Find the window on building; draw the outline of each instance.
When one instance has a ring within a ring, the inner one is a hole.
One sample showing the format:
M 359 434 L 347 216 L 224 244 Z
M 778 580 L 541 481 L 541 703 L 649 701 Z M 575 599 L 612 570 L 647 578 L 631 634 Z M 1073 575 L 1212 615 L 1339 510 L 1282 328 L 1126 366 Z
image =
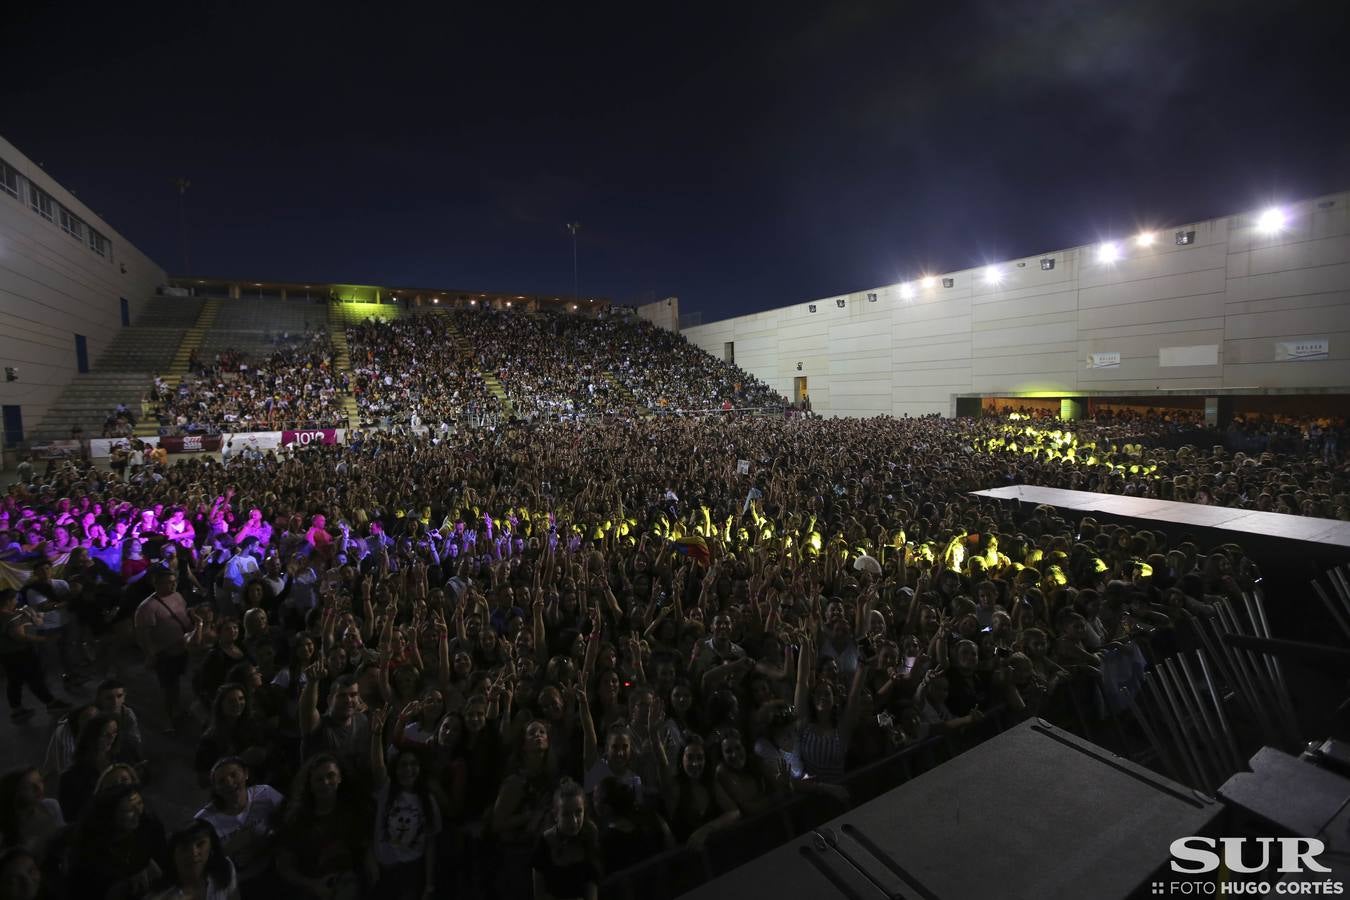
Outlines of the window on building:
M 20 196 L 20 177 L 15 169 L 1 159 L 0 162 L 0 188 L 6 193 L 17 200 Z
M 59 209 L 60 228 L 65 232 L 77 240 L 83 242 L 85 238 L 85 225 L 83 221 L 63 206 L 62 205 Z
M 86 244 L 92 252 L 107 260 L 112 261 L 113 250 L 110 240 L 57 201 L 49 194 L 20 174 L 13 166 L 0 159 L 0 190 L 23 202 L 25 195 L 34 212 L 51 222 L 60 226 L 62 230 L 76 240 Z
M 39 187 L 29 182 L 29 200 L 34 211 L 49 221 L 55 221 L 57 203 L 53 198 Z

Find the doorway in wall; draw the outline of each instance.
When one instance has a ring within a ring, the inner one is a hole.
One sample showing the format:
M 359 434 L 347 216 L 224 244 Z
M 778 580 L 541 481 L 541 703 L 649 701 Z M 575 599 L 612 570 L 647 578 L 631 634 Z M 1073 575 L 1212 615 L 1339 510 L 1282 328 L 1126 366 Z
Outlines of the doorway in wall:
M 735 353 L 734 342 L 730 341 L 724 343 L 724 361 L 730 363 L 735 363 Z
M 796 404 L 800 405 L 806 403 L 809 399 L 808 379 L 807 376 L 798 376 L 794 378 L 794 394 L 793 399 Z
M 8 448 L 16 447 L 24 441 L 21 409 L 20 405 L 4 405 L 1 410 L 3 415 L 3 447 Z
M 89 373 L 89 367 L 86 336 L 78 334 L 74 334 L 77 359 L 77 369 L 79 373 Z
M 966 417 L 977 418 L 982 415 L 982 397 L 956 397 L 956 417 Z
M 120 310 L 121 324 L 124 328 L 130 325 L 129 308 L 129 301 L 125 298 L 120 298 Z

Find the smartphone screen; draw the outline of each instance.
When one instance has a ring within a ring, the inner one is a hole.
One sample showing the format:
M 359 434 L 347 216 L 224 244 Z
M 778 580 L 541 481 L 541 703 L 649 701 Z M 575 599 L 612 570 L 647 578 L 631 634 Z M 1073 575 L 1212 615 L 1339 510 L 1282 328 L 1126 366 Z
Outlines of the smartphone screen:
M 902 670 L 902 674 L 908 675 L 912 670 L 917 660 L 918 657 L 910 656 L 904 658 Z

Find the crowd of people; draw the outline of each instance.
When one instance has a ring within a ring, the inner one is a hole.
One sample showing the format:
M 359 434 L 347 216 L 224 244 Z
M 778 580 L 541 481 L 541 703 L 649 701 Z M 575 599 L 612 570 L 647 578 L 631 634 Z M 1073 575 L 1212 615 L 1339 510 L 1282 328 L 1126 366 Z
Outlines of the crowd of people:
M 601 414 L 631 414 L 638 410 L 716 410 L 728 407 L 784 408 L 783 397 L 733 364 L 718 360 L 690 344 L 685 338 L 632 316 L 616 312 L 596 317 L 550 313 L 527 315 L 485 309 L 448 313 L 457 329 L 467 338 L 481 369 L 493 373 L 501 383 L 516 415 L 522 418 L 555 417 L 570 418 Z
M 1174 447 L 1167 439 L 1175 434 L 1169 424 L 1150 429 L 1133 420 L 1126 427 L 1113 418 L 1048 424 L 1034 420 L 989 417 L 967 424 L 973 450 L 1005 461 L 1004 483 L 1021 483 L 1323 518 L 1350 519 L 1350 472 L 1337 447 L 1336 430 L 1344 430 L 1344 423 L 1328 427 L 1311 420 L 1306 426 L 1309 434 L 1320 434 L 1320 439 L 1300 441 L 1291 452 L 1278 453 L 1263 441 L 1260 452 L 1228 451 L 1224 445 L 1211 445 L 1209 449 L 1186 444 Z
M 159 422 L 161 435 L 210 434 L 308 428 L 345 427 L 347 415 L 344 398 L 351 390 L 349 373 L 335 371 L 333 349 L 325 329 L 288 337 L 282 346 L 261 360 L 236 350 L 224 350 L 209 362 L 193 357 L 189 373 L 178 383 L 157 374 L 146 399 L 150 414 Z
M 1055 718 L 1073 690 L 1118 691 L 1121 670 L 1172 651 L 1186 622 L 1260 577 L 1239 546 L 1201 547 L 1148 529 L 1066 520 L 1047 507 L 1027 515 L 969 492 L 1019 481 L 1116 491 L 1168 484 L 1175 499 L 1219 500 L 1232 489 L 1331 505 L 1344 517 L 1345 470 L 1316 457 L 1239 459 L 1211 451 L 1151 456 L 1148 448 L 1092 444 L 1089 422 L 1068 439 L 1017 420 L 835 419 L 734 416 L 542 420 L 424 437 L 405 431 L 354 432 L 346 444 L 173 463 L 144 459 L 123 478 L 72 460 L 13 487 L 0 505 L 0 643 L 14 728 L 37 728 L 26 694 L 47 706 L 55 726 L 47 757 L 0 777 L 0 884 L 45 884 L 48 897 L 486 896 L 595 897 L 602 879 L 674 846 L 697 847 L 801 793 L 844 807 L 848 772 L 919 742 L 970 735 L 986 716 Z M 192 822 L 162 822 L 144 758 L 156 741 L 191 741 L 202 806 Z M 154 673 L 159 696 L 128 696 L 127 679 L 106 677 L 130 647 Z
M 620 312 L 591 316 L 484 309 L 448 310 L 383 321 L 371 319 L 346 329 L 355 371 L 354 390 L 363 425 L 412 425 L 416 428 L 505 419 L 508 413 L 520 420 L 567 419 L 671 410 L 719 410 L 725 407 L 783 408 L 784 399 L 754 377 L 695 348 L 683 338 Z M 506 406 L 490 390 L 485 374 L 499 382 Z
M 346 334 L 355 377 L 353 386 L 362 425 L 409 424 L 416 418 L 430 425 L 471 421 L 502 411 L 492 396 L 472 354 L 444 316 L 426 315 L 388 321 L 369 320 L 347 328 Z
M 1317 442 L 1250 452 L 1169 444 L 1186 415 L 1113 412 L 1067 424 L 1012 409 L 980 419 L 830 419 L 782 415 L 783 399 L 744 372 L 634 318 L 459 311 L 349 327 L 353 374 L 334 372 L 332 348 L 321 332 L 259 364 L 227 351 L 179 386 L 156 385 L 157 413 L 169 428 L 243 430 L 328 421 L 350 389 L 366 424 L 340 444 L 171 460 L 132 444 L 112 471 L 74 459 L 23 465 L 0 505 L 0 643 L 12 729 L 49 728 L 46 755 L 0 775 L 0 898 L 488 897 L 595 898 L 604 879 L 674 847 L 700 848 L 802 794 L 843 810 L 851 772 L 913 746 L 976 740 L 985 721 L 1053 720 L 1136 687 L 1139 669 L 1184 647 L 1188 625 L 1261 579 L 1240 546 L 1205 547 L 1155 531 L 1014 508 L 971 492 L 1018 483 L 1350 519 L 1350 474 L 1335 441 L 1344 424 L 1317 425 Z M 174 747 L 200 793 L 195 816 L 170 822 L 151 755 Z M 516 417 L 472 428 L 471 412 L 499 410 L 484 373 L 499 380 Z M 645 412 L 776 408 L 778 415 L 645 416 Z

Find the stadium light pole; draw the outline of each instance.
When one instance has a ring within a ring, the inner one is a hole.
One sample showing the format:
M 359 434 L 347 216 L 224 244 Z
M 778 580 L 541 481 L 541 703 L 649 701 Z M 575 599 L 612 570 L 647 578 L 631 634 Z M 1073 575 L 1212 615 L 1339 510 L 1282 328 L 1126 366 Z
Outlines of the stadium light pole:
M 572 239 L 573 259 L 573 298 L 574 304 L 578 301 L 579 293 L 579 287 L 577 245 L 577 235 L 582 223 L 577 222 L 569 222 L 565 227 L 570 234 Z
M 180 239 L 180 244 L 183 266 L 183 277 L 189 276 L 190 271 L 185 221 L 185 194 L 191 183 L 187 178 L 181 176 L 175 179 L 175 183 L 178 190 L 178 204 Z

